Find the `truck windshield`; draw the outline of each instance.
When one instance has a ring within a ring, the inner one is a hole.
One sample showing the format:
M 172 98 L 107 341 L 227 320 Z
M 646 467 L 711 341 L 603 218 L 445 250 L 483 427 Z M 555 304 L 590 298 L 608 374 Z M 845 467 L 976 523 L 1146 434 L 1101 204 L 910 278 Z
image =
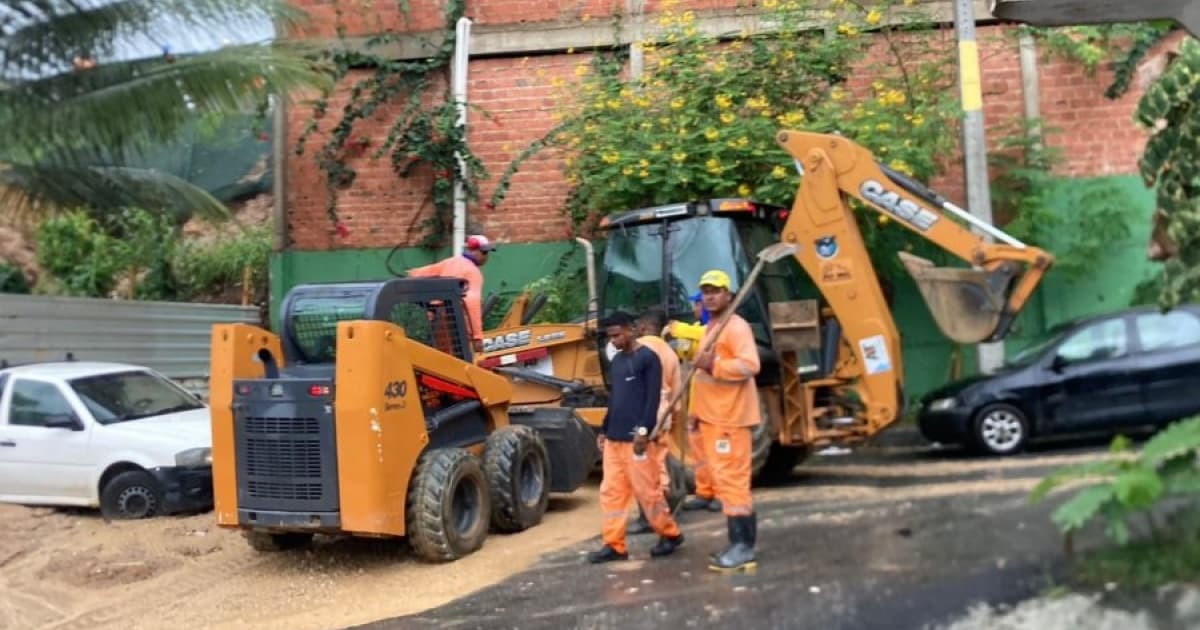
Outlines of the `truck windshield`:
M 749 274 L 752 265 L 751 256 L 744 247 L 736 223 L 731 219 L 723 217 L 693 217 L 685 220 L 668 223 L 669 239 L 663 240 L 664 224 L 656 223 L 611 230 L 605 250 L 603 303 L 605 314 L 618 310 L 639 314 L 652 306 L 666 306 L 670 316 L 688 321 L 693 319 L 690 297 L 699 290 L 697 284 L 701 276 L 710 269 L 720 269 L 731 275 L 737 290 Z M 765 342 L 768 338 L 762 304 L 754 292 L 738 311 L 751 325 L 757 337 Z M 667 295 L 663 295 L 663 246 L 668 248 L 670 258 L 666 286 Z
M 185 390 L 164 378 L 145 371 L 130 371 L 73 379 L 69 383 L 96 420 L 102 424 L 109 424 L 146 418 L 171 413 L 203 408 L 202 404 Z

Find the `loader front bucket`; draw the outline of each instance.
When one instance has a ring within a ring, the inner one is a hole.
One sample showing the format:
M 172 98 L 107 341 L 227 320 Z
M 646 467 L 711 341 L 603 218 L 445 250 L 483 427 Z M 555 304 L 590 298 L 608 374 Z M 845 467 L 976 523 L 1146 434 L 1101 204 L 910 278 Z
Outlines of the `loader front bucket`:
M 996 286 L 989 272 L 963 268 L 935 267 L 931 261 L 903 252 L 898 252 L 900 259 L 916 283 L 939 329 L 949 338 L 959 343 L 969 344 L 978 343 L 991 337 L 999 325 L 1006 300 L 1005 291 L 1008 285 Z

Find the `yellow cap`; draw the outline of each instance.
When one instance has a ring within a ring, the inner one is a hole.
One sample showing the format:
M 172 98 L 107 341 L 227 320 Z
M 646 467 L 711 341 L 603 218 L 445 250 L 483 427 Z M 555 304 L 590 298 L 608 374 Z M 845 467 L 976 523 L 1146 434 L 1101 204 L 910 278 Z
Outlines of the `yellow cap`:
M 731 290 L 731 282 L 729 276 L 723 271 L 714 269 L 704 273 L 700 280 L 699 285 L 702 287 L 706 285 Z

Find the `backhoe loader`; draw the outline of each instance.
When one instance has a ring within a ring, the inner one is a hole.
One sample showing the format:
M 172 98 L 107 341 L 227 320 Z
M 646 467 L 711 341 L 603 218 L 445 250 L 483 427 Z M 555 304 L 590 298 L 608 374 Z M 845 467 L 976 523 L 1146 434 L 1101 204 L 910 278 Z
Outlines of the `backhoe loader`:
M 314 284 L 295 286 L 283 300 L 279 334 L 246 324 L 218 324 L 212 330 L 211 379 L 214 505 L 218 526 L 242 529 L 255 549 L 270 550 L 305 545 L 316 533 L 406 538 L 421 559 L 449 562 L 479 549 L 490 529 L 511 532 L 539 524 L 551 492 L 572 492 L 586 480 L 597 452 L 593 432 L 569 407 L 511 409 L 512 389 L 509 380 L 475 364 L 467 334 L 462 281 L 449 278 L 399 278 L 380 282 Z
M 777 140 L 804 174 L 791 209 L 736 198 L 689 201 L 610 214 L 600 224 L 607 233 L 601 289 L 591 291 L 597 312 L 606 315 L 617 310 L 638 313 L 657 305 L 677 319 L 691 321 L 691 295 L 702 272 L 720 267 L 739 283 L 745 280 L 758 250 L 779 241 L 798 244 L 796 255 L 769 265 L 739 312 L 753 328 L 763 367 L 757 379 L 765 422 L 756 429 L 753 466 L 758 480 L 788 473 L 805 454 L 822 445 L 859 443 L 894 423 L 902 415 L 904 378 L 899 334 L 849 203 L 852 197 L 968 263 L 970 268 L 941 268 L 906 252 L 897 253 L 925 300 L 937 326 L 949 339 L 965 344 L 1002 339 L 1054 260 L 1049 253 L 1021 242 L 968 214 L 917 182 L 879 162 L 870 151 L 843 136 L 789 130 L 780 132 Z M 537 325 L 491 332 L 502 341 L 481 362 L 516 379 L 514 404 L 572 406 L 594 427 L 603 416 L 606 343 L 590 309 L 583 323 Z M 682 422 L 675 422 L 675 444 L 683 444 Z M 982 232 L 975 234 L 952 216 Z

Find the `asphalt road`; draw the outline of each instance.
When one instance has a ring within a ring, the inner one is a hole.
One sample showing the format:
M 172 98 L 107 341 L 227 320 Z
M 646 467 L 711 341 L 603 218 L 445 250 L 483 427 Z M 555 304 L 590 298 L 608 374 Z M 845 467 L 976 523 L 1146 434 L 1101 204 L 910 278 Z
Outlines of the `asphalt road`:
M 756 576 L 723 576 L 706 569 L 706 556 L 725 545 L 725 522 L 720 514 L 681 512 L 679 521 L 688 541 L 675 555 L 661 559 L 648 558 L 654 535 L 630 537 L 631 560 L 597 566 L 586 564 L 585 553 L 599 546 L 599 538 L 545 557 L 532 570 L 418 615 L 377 622 L 363 627 L 378 630 L 404 628 L 694 628 L 707 627 L 853 629 L 931 627 L 961 616 L 972 603 L 1010 604 L 1037 594 L 1060 576 L 1064 562 L 1062 542 L 1048 515 L 1062 498 L 1030 506 L 1026 496 L 1039 479 L 1061 465 L 1101 456 L 1106 439 L 1040 448 L 1015 458 L 972 457 L 958 452 L 911 446 L 877 447 L 842 456 L 814 456 L 800 466 L 787 484 L 754 490 L 759 516 Z M 1086 538 L 1076 545 L 1090 546 Z

